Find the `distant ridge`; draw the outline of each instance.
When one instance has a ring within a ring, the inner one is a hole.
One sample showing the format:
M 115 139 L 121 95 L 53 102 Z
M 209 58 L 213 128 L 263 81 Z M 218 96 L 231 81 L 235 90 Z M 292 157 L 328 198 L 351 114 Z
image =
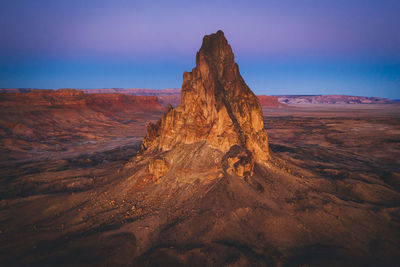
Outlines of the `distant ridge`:
M 176 95 L 180 95 L 180 89 L 168 88 L 170 89 L 156 89 L 134 88 L 130 88 L 126 89 L 120 88 L 105 88 L 103 89 L 79 89 L 81 90 L 88 94 L 99 93 L 119 93 L 123 94 L 140 95 L 163 96 Z
M 282 107 L 288 104 L 347 104 L 398 104 L 400 100 L 398 99 L 392 100 L 388 98 L 345 95 L 331 95 L 311 94 L 309 95 L 306 94 L 302 95 L 273 95 L 269 96 L 261 95 L 256 95 L 260 100 L 260 105 L 267 107 Z M 121 94 L 145 96 L 157 96 L 159 102 L 166 106 L 170 103 L 174 108 L 180 104 L 180 99 L 181 89 L 172 88 L 164 89 L 131 88 L 99 88 L 97 89 L 75 89 L 82 91 L 86 94 Z M 51 89 L 19 88 L 0 88 L 0 93 L 25 93 L 37 90 L 54 90 Z M 73 88 L 64 88 L 68 90 Z
M 358 96 L 344 95 L 275 95 L 281 103 L 290 104 L 391 104 L 395 102 L 387 98 L 373 97 Z
M 91 89 L 69 88 L 59 88 L 62 89 L 73 89 L 82 91 L 87 94 L 104 94 L 115 93 L 135 95 L 157 96 L 180 95 L 180 89 L 171 88 L 165 89 L 158 89 L 136 88 L 99 88 Z M 37 90 L 56 90 L 54 89 L 48 89 L 26 88 L 0 88 L 0 93 L 24 93 L 31 92 Z

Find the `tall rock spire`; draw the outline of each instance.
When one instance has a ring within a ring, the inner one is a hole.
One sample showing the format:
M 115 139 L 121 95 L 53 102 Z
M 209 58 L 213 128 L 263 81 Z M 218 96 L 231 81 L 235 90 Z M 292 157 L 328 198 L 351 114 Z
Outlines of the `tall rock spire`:
M 239 66 L 235 63 L 233 52 L 222 31 L 218 31 L 217 33 L 205 36 L 201 47 L 196 56 L 196 67 L 190 72 L 185 72 L 181 92 L 181 105 L 174 109 L 170 106 L 158 123 L 149 125 L 147 135 L 142 143 L 141 152 L 150 151 L 167 151 L 179 144 L 186 144 L 204 141 L 223 152 L 228 152 L 234 145 L 250 151 L 255 160 L 267 160 L 269 156 L 267 133 L 264 128 L 262 110 L 257 98 L 244 81 L 239 72 Z

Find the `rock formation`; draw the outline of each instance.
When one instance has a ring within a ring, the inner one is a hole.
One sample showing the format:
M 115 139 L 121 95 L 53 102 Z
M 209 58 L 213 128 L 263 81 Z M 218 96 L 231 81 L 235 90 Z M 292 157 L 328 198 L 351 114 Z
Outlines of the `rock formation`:
M 242 162 L 242 157 L 247 158 L 246 173 L 251 173 L 253 161 L 264 161 L 269 159 L 268 141 L 267 134 L 264 128 L 262 110 L 257 97 L 248 87 L 239 73 L 239 66 L 235 63 L 233 52 L 222 31 L 218 31 L 217 33 L 205 36 L 201 47 L 196 56 L 196 67 L 190 72 L 185 72 L 181 92 L 181 104 L 176 108 L 169 107 L 158 123 L 149 125 L 147 134 L 142 144 L 141 153 L 152 153 L 158 151 L 168 151 L 180 144 L 191 144 L 204 141 L 212 147 L 224 153 L 229 152 L 229 158 L 236 158 L 235 163 Z M 236 165 L 236 172 L 242 176 L 244 170 L 238 170 Z M 227 160 L 233 164 L 231 160 Z
M 270 108 L 274 108 L 285 107 L 288 105 L 279 102 L 278 97 L 274 96 L 260 95 L 256 96 L 258 97 L 260 104 L 263 107 Z

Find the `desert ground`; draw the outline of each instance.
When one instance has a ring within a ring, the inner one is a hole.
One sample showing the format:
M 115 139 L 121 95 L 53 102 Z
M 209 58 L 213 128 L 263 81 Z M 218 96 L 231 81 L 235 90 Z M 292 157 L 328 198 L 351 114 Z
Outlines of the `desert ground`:
M 147 214 L 163 212 L 155 207 L 140 207 L 140 199 L 114 200 L 107 196 L 107 189 L 120 178 L 119 174 L 130 158 L 134 157 L 146 132 L 146 122 L 158 120 L 163 111 L 159 109 L 124 110 L 112 111 L 90 107 L 80 111 L 76 107 L 29 110 L 18 108 L 14 109 L 3 105 L 1 111 L 0 176 L 0 262 L 1 266 L 28 265 L 115 265 L 134 264 L 134 251 L 140 251 L 137 245 L 141 236 L 133 236 L 127 232 L 116 230 L 133 225 L 145 232 L 153 226 L 144 224 Z M 367 254 L 365 265 L 395 265 L 400 255 L 400 105 L 383 104 L 379 105 L 291 105 L 279 108 L 263 108 L 264 124 L 269 136 L 269 145 L 276 163 L 283 172 L 294 173 L 301 179 L 305 176 L 313 182 L 318 181 L 318 188 L 306 195 L 300 193 L 284 200 L 300 213 L 309 214 L 323 210 L 326 221 L 336 220 L 340 223 L 331 225 L 350 237 L 345 242 L 354 242 L 355 246 L 366 241 L 369 247 L 360 247 L 354 260 L 340 247 L 329 246 L 329 240 L 312 243 L 303 242 L 301 235 L 295 248 L 289 240 L 296 229 L 311 237 L 314 232 L 323 235 L 320 229 L 309 228 L 296 219 L 270 222 L 285 225 L 277 228 L 277 234 L 268 240 L 272 249 L 263 253 L 269 256 L 261 262 L 258 252 L 240 244 L 231 244 L 236 252 L 223 251 L 229 256 L 245 255 L 248 261 L 224 262 L 215 262 L 222 265 L 239 265 L 266 263 L 277 265 L 298 266 L 303 264 L 314 265 L 358 265 Z M 178 244 L 160 243 L 141 254 L 148 257 L 138 259 L 138 265 L 177 265 L 190 262 L 182 250 L 192 251 L 187 247 L 171 253 Z M 324 196 L 324 185 L 335 186 L 334 200 L 346 208 L 341 209 L 328 203 L 332 200 Z M 353 228 L 370 235 L 350 234 Z M 356 210 L 363 210 L 373 217 L 364 216 Z M 97 206 L 91 210 L 87 208 L 89 202 Z M 372 222 L 364 222 L 365 218 L 374 218 Z M 342 221 L 341 216 L 350 211 L 355 213 L 345 215 Z M 238 216 L 248 210 L 239 210 Z M 169 225 L 173 229 L 176 220 Z M 310 202 L 310 195 L 316 198 Z
M 319 175 L 345 183 L 359 180 L 374 183 L 383 182 L 399 192 L 400 150 L 400 110 L 398 105 L 312 105 L 292 105 L 284 109 L 263 109 L 265 125 L 270 137 L 270 147 L 279 157 L 311 170 Z M 369 201 L 360 197 L 359 201 Z

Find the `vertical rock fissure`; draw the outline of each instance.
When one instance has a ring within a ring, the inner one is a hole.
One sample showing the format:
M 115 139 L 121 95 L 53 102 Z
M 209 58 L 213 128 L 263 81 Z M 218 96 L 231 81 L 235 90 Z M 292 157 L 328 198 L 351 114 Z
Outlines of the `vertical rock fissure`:
M 216 91 L 215 92 L 216 98 L 220 100 L 226 108 L 228 114 L 233 123 L 235 130 L 238 134 L 239 142 L 240 140 L 240 145 L 244 147 L 246 146 L 246 139 L 241 128 L 239 123 L 237 119 L 234 115 L 232 111 L 232 109 L 229 102 L 227 100 L 225 96 L 226 96 L 226 93 L 224 88 L 219 82 L 217 86 L 218 86 Z M 220 94 L 222 93 L 223 95 L 221 96 Z

